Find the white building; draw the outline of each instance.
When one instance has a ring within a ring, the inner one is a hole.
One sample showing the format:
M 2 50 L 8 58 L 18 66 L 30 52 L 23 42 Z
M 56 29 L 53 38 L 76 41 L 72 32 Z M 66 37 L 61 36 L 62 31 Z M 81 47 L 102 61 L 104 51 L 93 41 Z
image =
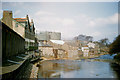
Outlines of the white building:
M 82 47 L 83 55 L 85 57 L 87 57 L 89 52 L 89 48 L 87 47 Z
M 53 43 L 63 45 L 65 42 L 62 40 L 49 40 Z
M 95 44 L 91 42 L 90 41 L 87 45 L 89 46 L 87 47 L 95 48 Z

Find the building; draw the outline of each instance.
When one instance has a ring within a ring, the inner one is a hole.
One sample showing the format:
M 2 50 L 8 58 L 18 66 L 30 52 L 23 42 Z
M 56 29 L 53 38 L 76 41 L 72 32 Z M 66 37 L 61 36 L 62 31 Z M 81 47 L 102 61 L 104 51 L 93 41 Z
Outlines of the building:
M 25 45 L 25 49 L 29 50 L 34 48 L 35 44 L 35 29 L 33 19 L 32 19 L 30 23 L 29 18 L 27 14 L 26 18 L 14 18 L 15 21 L 17 21 L 13 24 L 17 27 L 19 27 L 18 24 L 19 22 L 22 26 L 23 25 L 25 30 L 24 31 Z
M 3 11 L 3 15 L 2 22 L 6 24 L 6 25 L 17 33 L 22 37 L 23 37 L 24 39 L 25 35 L 24 32 L 25 34 L 25 29 L 23 25 L 21 24 L 20 24 L 13 19 L 13 16 L 12 11 Z
M 39 42 L 39 50 L 41 50 L 42 51 L 42 54 L 41 55 L 43 57 L 48 59 L 63 59 L 63 58 L 66 58 L 66 51 L 60 48 L 61 41 L 58 40 L 57 42 L 55 42 L 56 40 L 55 41 L 54 40 L 50 40 L 48 43 L 44 43 L 44 42 Z M 52 41 L 51 44 L 49 44 L 50 43 L 50 41 Z M 58 45 L 59 47 L 55 46 Z M 59 43 L 59 44 L 56 44 Z M 51 45 L 51 44 L 53 44 Z M 53 42 L 53 43 L 52 43 Z
M 95 48 L 95 44 L 91 42 L 90 41 L 87 45 L 89 46 L 87 47 Z
M 84 46 L 83 48 L 82 46 L 83 55 L 84 57 L 88 57 L 89 51 L 89 47 L 88 46 Z
M 57 32 L 52 32 L 44 31 L 42 32 L 41 32 L 35 36 L 37 37 L 39 42 L 37 43 L 39 43 L 38 48 L 38 49 L 42 51 L 41 57 L 42 56 L 45 58 L 58 58 L 59 57 L 58 54 L 60 55 L 60 59 L 62 55 L 57 52 L 64 52 L 64 50 L 59 50 L 58 48 L 52 47 L 54 46 L 48 43 L 52 40 L 54 41 L 55 40 L 61 40 L 61 33 Z
M 42 51 L 41 56 L 48 59 L 49 58 L 54 58 L 53 47 L 50 45 L 43 42 L 39 42 L 38 49 Z
M 13 18 L 13 16 L 12 11 L 3 11 L 3 15 L 2 22 L 4 23 L 17 33 L 22 37 L 25 39 L 25 48 L 26 50 L 33 49 L 35 44 L 35 29 L 33 20 L 32 19 L 30 23 L 29 18 L 27 14 L 26 18 Z
M 36 35 L 37 37 L 40 41 L 44 41 L 45 39 L 45 41 L 52 40 L 61 40 L 61 33 L 59 32 L 54 32 L 42 31 L 44 32 L 40 32 L 40 33 Z
M 52 48 L 56 48 L 58 52 L 58 53 L 57 54 L 60 58 L 62 56 L 62 58 L 75 59 L 77 59 L 79 56 L 78 52 L 78 48 L 77 44 L 73 41 L 69 41 L 57 40 L 50 40 L 48 43 L 54 47 Z M 62 54 L 60 53 L 59 52 L 62 52 Z M 63 58 L 63 56 L 64 56 L 64 57 Z M 60 55 L 61 55 L 61 56 L 60 56 Z
M 2 58 L 4 62 L 4 59 L 7 59 L 14 56 L 24 52 L 25 51 L 24 47 L 25 43 L 25 39 L 22 37 L 8 26 L 2 22 Z
M 29 52 L 25 52 L 25 48 L 27 48 L 27 50 L 28 50 L 32 49 L 30 50 L 36 49 L 33 47 L 38 46 L 37 41 L 37 39 L 35 39 L 35 30 L 33 20 L 30 22 L 29 23 L 29 18 L 27 14 L 26 18 L 13 18 L 13 16 L 12 11 L 3 11 L 3 16 L 0 22 L 0 32 L 2 28 L 2 51 L 1 49 L 2 53 L 2 68 L 0 67 L 2 69 L 2 73 L 0 73 L 1 74 L 3 79 L 9 78 L 9 77 L 13 78 L 12 74 L 13 75 L 15 75 L 14 72 L 16 73 L 17 69 L 21 67 L 23 63 L 27 62 L 31 58 L 34 53 L 34 51 Z M 28 43 L 26 46 L 25 43 Z M 35 43 L 36 41 L 36 45 Z

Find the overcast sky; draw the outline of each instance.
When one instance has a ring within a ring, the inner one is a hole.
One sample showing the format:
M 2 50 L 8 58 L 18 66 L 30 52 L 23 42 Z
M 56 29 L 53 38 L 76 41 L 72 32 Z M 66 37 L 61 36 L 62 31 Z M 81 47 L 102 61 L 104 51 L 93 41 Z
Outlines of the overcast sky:
M 78 34 L 82 34 L 95 37 L 94 38 L 94 40 L 99 40 L 106 37 L 110 39 L 111 42 L 118 34 L 118 3 L 116 2 L 6 2 L 2 3 L 2 10 L 9 10 L 13 11 L 13 17 L 17 18 L 24 17 L 28 14 L 29 18 L 34 20 L 35 27 L 37 31 L 37 32 L 42 31 L 52 31 L 61 32 L 62 34 L 62 39 L 71 39 L 74 37 L 80 35 Z

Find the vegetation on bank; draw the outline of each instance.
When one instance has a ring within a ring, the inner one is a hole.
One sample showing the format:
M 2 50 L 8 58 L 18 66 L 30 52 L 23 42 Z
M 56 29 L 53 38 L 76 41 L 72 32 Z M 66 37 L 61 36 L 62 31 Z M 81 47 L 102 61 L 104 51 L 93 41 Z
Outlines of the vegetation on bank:
M 120 61 L 120 54 L 116 54 L 118 55 L 114 56 L 114 60 L 115 59 Z
M 37 50 L 38 48 L 39 47 L 33 46 L 29 46 L 29 50 Z
M 110 44 L 109 49 L 109 53 L 112 54 L 118 54 L 113 58 L 116 59 L 120 60 L 120 35 L 117 36 L 119 37 L 115 37 L 117 38 L 113 41 L 114 42 Z

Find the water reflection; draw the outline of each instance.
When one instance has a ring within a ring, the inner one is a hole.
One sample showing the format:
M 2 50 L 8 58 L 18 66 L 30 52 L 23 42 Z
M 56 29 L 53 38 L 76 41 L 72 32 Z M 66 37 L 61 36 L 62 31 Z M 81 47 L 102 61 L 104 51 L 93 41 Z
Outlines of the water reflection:
M 59 60 L 58 60 L 49 60 L 51 61 L 46 61 L 38 63 L 40 64 L 39 69 L 38 75 L 39 79 L 41 77 L 46 77 L 44 78 L 49 77 L 60 77 L 62 72 L 64 71 L 65 72 L 69 72 L 75 70 L 79 70 L 80 68 L 80 64 L 74 63 L 74 61 Z
M 114 69 L 111 68 L 114 68 L 110 66 L 112 65 L 108 62 L 102 62 L 96 61 L 92 62 L 90 61 L 85 61 L 69 60 L 51 60 L 47 61 L 39 62 L 40 66 L 39 64 L 38 78 L 57 78 L 55 77 L 60 78 L 117 78 L 117 75 Z

